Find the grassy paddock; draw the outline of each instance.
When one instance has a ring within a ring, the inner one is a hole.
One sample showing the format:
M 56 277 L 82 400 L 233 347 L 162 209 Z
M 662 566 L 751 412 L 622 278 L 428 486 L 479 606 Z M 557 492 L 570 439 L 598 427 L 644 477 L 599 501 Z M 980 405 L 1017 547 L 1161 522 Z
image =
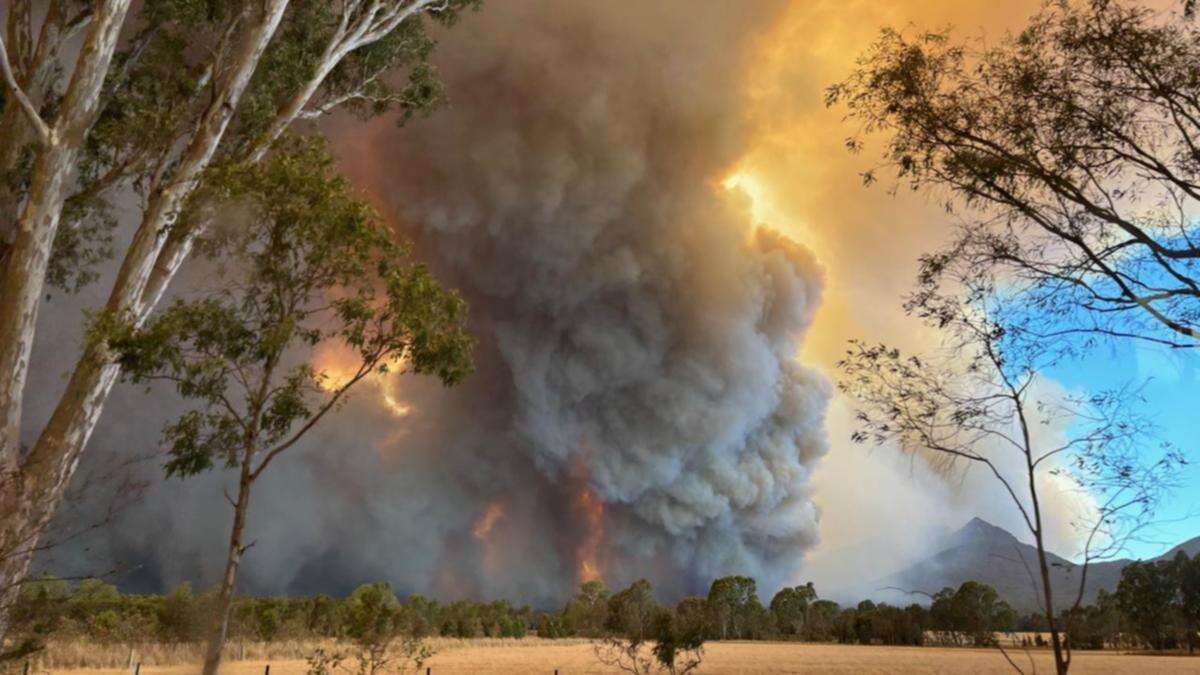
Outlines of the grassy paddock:
M 923 674 L 966 673 L 984 675 L 1014 672 L 996 649 L 868 646 L 755 641 L 710 643 L 701 674 L 834 673 L 886 673 Z M 495 639 L 436 639 L 431 640 L 438 652 L 428 663 L 434 674 L 494 673 L 501 675 L 552 673 L 557 668 L 561 675 L 614 673 L 599 665 L 587 640 Z M 1200 658 L 1108 652 L 1076 652 L 1071 673 L 1097 674 L 1138 673 L 1200 673 Z M 36 672 L 60 675 L 129 675 L 124 665 L 129 652 L 79 643 L 56 645 Z M 232 660 L 221 671 L 229 675 L 260 675 L 269 661 L 272 675 L 305 675 L 303 656 L 320 643 L 278 643 L 270 645 L 246 645 L 245 660 Z M 141 653 L 142 675 L 189 675 L 198 671 L 199 646 L 182 646 Z M 1031 657 L 1039 672 L 1054 672 L 1048 650 L 1010 651 L 1010 655 L 1029 673 Z M 228 654 L 236 659 L 240 648 L 235 644 Z M 113 659 L 118 663 L 98 664 L 101 657 Z M 109 667 L 79 667 L 83 662 Z M 69 666 L 66 660 L 71 657 L 81 659 Z
M 199 643 L 100 644 L 83 640 L 52 641 L 46 650 L 30 658 L 32 673 L 57 673 L 63 671 L 93 672 L 97 670 L 114 670 L 125 673 L 130 663 L 142 663 L 142 673 L 147 673 L 147 667 L 164 667 L 183 666 L 203 662 L 204 645 Z M 279 662 L 301 662 L 316 649 L 336 650 L 340 646 L 334 641 L 305 641 L 280 640 L 271 642 L 229 642 L 224 651 L 225 662 L 233 664 L 242 661 L 261 664 Z M 573 646 L 590 645 L 590 641 L 583 639 L 542 640 L 538 638 L 489 638 L 467 639 L 434 637 L 426 640 L 438 654 L 465 649 L 507 650 L 516 649 L 526 650 L 557 644 Z

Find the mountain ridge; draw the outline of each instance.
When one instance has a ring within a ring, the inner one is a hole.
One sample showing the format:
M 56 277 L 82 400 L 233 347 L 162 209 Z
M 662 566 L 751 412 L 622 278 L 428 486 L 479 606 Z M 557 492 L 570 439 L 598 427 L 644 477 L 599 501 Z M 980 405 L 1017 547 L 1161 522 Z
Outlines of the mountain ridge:
M 946 587 L 956 587 L 968 580 L 980 581 L 994 587 L 1000 596 L 1021 613 L 1040 611 L 1042 607 L 1036 548 L 1019 540 L 1010 532 L 977 517 L 947 537 L 934 554 L 876 582 L 875 588 L 929 596 Z M 1056 611 L 1073 605 L 1080 591 L 1083 567 L 1047 550 Z M 1115 591 L 1122 570 L 1134 560 L 1123 558 L 1092 563 L 1087 567 L 1083 595 L 1084 604 L 1093 602 L 1100 589 Z M 1164 554 L 1147 560 L 1168 560 L 1182 550 L 1192 557 L 1200 552 L 1200 536 L 1183 541 Z

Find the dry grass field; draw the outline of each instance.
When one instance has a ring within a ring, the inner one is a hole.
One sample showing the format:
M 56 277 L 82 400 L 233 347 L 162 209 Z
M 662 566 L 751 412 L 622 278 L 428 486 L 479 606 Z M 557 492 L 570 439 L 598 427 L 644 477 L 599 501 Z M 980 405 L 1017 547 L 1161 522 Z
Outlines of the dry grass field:
M 709 645 L 701 674 L 832 673 L 881 674 L 920 674 L 967 673 L 974 675 L 1013 673 L 997 650 L 919 647 L 852 646 L 820 644 L 752 642 L 728 642 Z M 547 641 L 530 638 L 518 640 L 447 641 L 438 645 L 439 653 L 428 663 L 434 675 L 481 673 L 504 675 L 552 674 L 556 669 L 562 675 L 615 673 L 598 665 L 589 643 L 582 641 Z M 1107 652 L 1077 652 L 1071 673 L 1089 674 L 1148 673 L 1162 674 L 1200 673 L 1200 657 L 1129 655 Z M 249 659 L 228 664 L 222 671 L 230 675 L 262 675 L 266 661 Z M 142 666 L 141 675 L 187 675 L 197 672 L 198 666 Z M 271 661 L 271 675 L 305 675 L 305 665 L 302 660 Z M 43 670 L 58 675 L 129 675 L 129 669 L 103 669 Z M 1054 672 L 1049 652 L 1041 651 L 1033 653 L 1037 673 Z M 1028 655 L 1018 652 L 1012 654 L 1030 672 Z

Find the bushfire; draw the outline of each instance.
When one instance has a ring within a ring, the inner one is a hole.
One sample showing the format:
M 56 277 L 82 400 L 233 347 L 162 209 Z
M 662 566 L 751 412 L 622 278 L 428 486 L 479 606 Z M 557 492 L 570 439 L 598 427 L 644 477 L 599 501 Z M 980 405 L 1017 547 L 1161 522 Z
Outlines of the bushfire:
M 592 489 L 585 485 L 575 495 L 575 510 L 584 525 L 585 533 L 576 550 L 577 568 L 577 578 L 580 583 L 589 581 L 600 580 L 602 576 L 599 561 L 599 555 L 604 536 L 604 504 Z
M 477 519 L 472 529 L 472 533 L 475 538 L 479 540 L 485 540 L 491 532 L 497 522 L 505 516 L 504 507 L 498 502 L 492 502 L 487 507 L 483 513 Z

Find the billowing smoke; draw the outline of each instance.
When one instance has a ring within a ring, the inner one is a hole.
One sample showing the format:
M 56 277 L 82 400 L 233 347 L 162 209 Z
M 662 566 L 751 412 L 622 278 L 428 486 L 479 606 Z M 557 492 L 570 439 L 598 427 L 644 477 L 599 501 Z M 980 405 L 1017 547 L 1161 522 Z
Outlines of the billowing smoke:
M 371 157 L 349 162 L 471 301 L 487 367 L 468 388 L 487 389 L 507 412 L 497 429 L 471 423 L 476 406 L 455 405 L 439 413 L 452 424 L 444 432 L 476 448 L 507 441 L 493 456 L 526 458 L 541 480 L 593 490 L 605 507 L 601 575 L 627 578 L 656 560 L 662 581 L 677 580 L 689 591 L 715 574 L 742 571 L 780 582 L 815 540 L 816 513 L 808 489 L 809 466 L 824 452 L 823 412 L 827 389 L 820 378 L 795 362 L 800 340 L 819 301 L 820 276 L 808 253 L 775 233 L 754 229 L 745 204 L 719 185 L 745 147 L 741 125 L 746 45 L 772 16 L 709 7 L 601 8 L 557 4 L 512 3 L 487 8 L 487 19 L 464 27 L 442 48 L 453 106 L 405 132 L 378 131 L 358 146 Z M 568 522 L 553 535 L 575 544 L 589 532 Z
M 365 384 L 344 412 L 265 478 L 252 507 L 250 537 L 258 539 L 244 563 L 242 589 L 252 592 L 343 592 L 361 581 L 389 580 L 401 590 L 442 596 L 502 596 L 540 604 L 561 601 L 580 580 L 598 577 L 615 586 L 646 575 L 668 596 L 701 591 L 714 575 L 753 574 L 767 590 L 789 581 L 816 539 L 818 515 L 810 489 L 810 470 L 826 450 L 823 420 L 829 386 L 796 358 L 820 299 L 821 273 L 806 249 L 752 222 L 748 200 L 721 184 L 749 142 L 743 112 L 749 48 L 777 16 L 781 3 L 644 3 L 510 2 L 493 2 L 444 35 L 437 59 L 452 103 L 399 131 L 390 122 L 336 124 L 335 141 L 347 168 L 448 283 L 459 288 L 471 303 L 479 372 L 460 388 L 448 390 L 414 377 Z M 94 547 L 94 559 L 143 563 L 126 577 L 148 585 L 215 580 L 229 515 L 220 495 L 222 475 L 157 487 Z M 94 443 L 106 450 L 154 445 L 162 411 L 147 412 L 141 391 L 122 390 L 115 397 Z

